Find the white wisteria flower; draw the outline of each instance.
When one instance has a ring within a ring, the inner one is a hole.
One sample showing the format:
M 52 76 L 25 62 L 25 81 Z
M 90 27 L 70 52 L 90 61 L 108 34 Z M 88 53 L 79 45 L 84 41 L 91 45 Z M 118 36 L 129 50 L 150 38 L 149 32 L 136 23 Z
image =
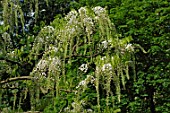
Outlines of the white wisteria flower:
M 92 18 L 88 17 L 87 17 L 83 19 L 84 25 L 88 26 L 89 25 L 94 26 L 94 24 Z
M 90 83 L 94 85 L 95 79 L 92 75 L 87 75 L 86 79 L 79 82 L 78 86 L 76 86 L 76 90 L 77 89 L 82 86 L 85 87 L 86 87 L 86 85 Z
M 82 64 L 79 68 L 80 70 L 86 73 L 88 69 L 88 68 L 87 64 Z
M 69 12 L 65 18 L 68 22 L 68 24 L 76 24 L 77 23 L 76 19 L 77 21 L 77 15 L 78 15 L 77 11 L 73 10 Z
M 111 44 L 112 40 L 110 38 L 109 40 L 105 40 L 101 42 L 103 46 L 101 46 L 105 49 L 109 47 L 107 46 L 111 46 Z
M 86 109 L 87 113 L 92 113 L 94 111 L 91 109 L 87 109 L 87 111 Z
M 93 10 L 96 15 L 99 16 L 103 14 L 106 14 L 106 10 L 103 8 L 99 6 L 95 7 L 94 6 Z
M 47 75 L 46 75 L 45 71 L 47 70 L 49 62 L 48 60 L 42 60 L 44 59 L 40 60 L 36 66 L 30 74 L 31 75 L 32 75 L 37 79 L 42 78 L 46 78 Z M 34 76 L 35 74 L 36 76 Z M 38 74 L 39 75 L 37 75 L 37 74 Z
M 85 80 L 87 84 L 89 83 L 94 84 L 95 80 L 95 78 L 91 75 L 87 75 L 86 79 Z
M 43 70 L 47 67 L 49 62 L 46 60 L 40 60 L 38 64 L 37 65 L 37 70 Z
M 49 65 L 49 71 L 53 73 L 56 73 L 54 72 L 58 70 L 59 72 L 60 68 L 61 62 L 59 58 L 57 57 L 52 57 L 54 58 L 49 58 L 51 59 L 51 63 Z
M 76 86 L 76 90 L 77 89 L 81 86 L 85 86 L 86 85 L 86 81 L 85 80 L 81 80 L 83 81 L 79 82 L 78 86 Z
M 100 58 L 102 59 L 100 60 L 105 60 L 106 58 L 106 56 L 104 56 Z
M 134 46 L 133 48 L 132 44 L 126 44 L 128 45 L 124 48 L 127 50 L 131 52 L 135 51 L 134 50 Z
M 49 46 L 49 50 L 51 51 L 58 52 L 58 48 L 54 46 Z
M 6 32 L 5 31 L 2 35 L 3 40 L 7 43 L 13 44 L 11 43 L 11 41 L 12 43 L 10 35 Z
M 14 54 L 16 54 L 15 51 L 12 51 L 6 54 L 13 58 L 15 58 L 16 55 Z M 2 51 L 0 51 L 0 54 L 2 54 Z
M 108 42 L 106 40 L 101 42 L 105 50 L 108 46 Z
M 54 31 L 55 29 L 51 26 L 45 26 L 44 29 L 48 29 L 50 31 Z
M 0 25 L 4 25 L 4 21 L 0 21 Z
M 44 72 L 41 73 L 42 76 L 40 77 L 47 78 L 47 74 Z
M 86 26 L 86 32 L 92 34 L 93 33 L 93 29 L 94 25 L 92 18 L 88 17 L 83 19 L 84 26 Z
M 106 71 L 107 70 L 111 71 L 112 69 L 112 65 L 109 63 L 105 64 L 104 64 L 102 68 L 102 71 Z
M 69 33 L 72 34 L 74 34 L 76 31 L 75 27 L 73 27 L 69 29 Z
M 81 7 L 78 11 L 81 17 L 85 17 L 87 12 L 85 7 Z
M 65 19 L 68 20 L 71 18 L 69 17 L 77 17 L 78 13 L 77 15 L 77 11 L 73 10 L 71 11 L 66 15 Z
M 39 38 L 38 39 L 39 44 L 40 43 L 44 43 L 44 39 L 41 37 Z
M 30 17 L 34 17 L 35 14 L 36 13 L 31 10 L 32 11 L 28 13 L 27 16 Z

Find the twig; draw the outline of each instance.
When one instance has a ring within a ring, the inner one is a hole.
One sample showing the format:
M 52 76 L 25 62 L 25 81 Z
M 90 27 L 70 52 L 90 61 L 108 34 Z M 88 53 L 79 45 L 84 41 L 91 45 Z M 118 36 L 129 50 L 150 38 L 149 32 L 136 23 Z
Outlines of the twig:
M 11 78 L 1 81 L 0 80 L 0 85 L 11 82 L 19 80 L 31 80 L 35 77 L 27 76 L 23 76 L 19 77 Z

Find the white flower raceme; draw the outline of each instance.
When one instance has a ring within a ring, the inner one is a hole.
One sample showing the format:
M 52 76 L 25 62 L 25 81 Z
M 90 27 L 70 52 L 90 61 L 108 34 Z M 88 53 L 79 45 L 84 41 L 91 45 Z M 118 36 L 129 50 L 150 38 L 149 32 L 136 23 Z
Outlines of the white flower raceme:
M 77 11 L 73 10 L 69 12 L 65 18 L 66 20 L 70 20 L 68 19 L 75 17 L 76 18 L 78 14 Z
M 64 33 L 67 35 L 68 35 L 69 38 L 70 36 L 73 37 L 78 35 L 78 33 L 79 35 L 81 31 L 82 31 L 79 25 L 79 23 L 76 19 L 75 21 L 77 22 L 74 22 L 75 24 L 65 26 L 66 29 L 61 32 Z M 68 24 L 69 24 L 69 23 L 68 22 Z
M 132 44 L 126 44 L 128 45 L 124 48 L 128 51 L 133 52 L 134 50 L 134 46 L 133 48 Z
M 51 26 L 45 26 L 39 33 L 34 42 L 33 49 L 37 50 L 39 49 L 36 49 L 40 47 L 40 49 L 42 45 L 45 45 L 50 43 L 53 42 L 52 38 L 54 35 L 54 31 L 55 29 Z M 37 46 L 38 44 L 39 42 L 39 46 Z
M 98 74 L 100 73 L 100 68 L 101 67 L 97 66 L 96 67 L 95 73 Z
M 67 108 L 64 108 L 64 112 L 68 112 L 66 113 L 70 112 L 70 108 L 69 107 L 65 107 Z
M 82 64 L 79 68 L 80 70 L 86 73 L 88 69 L 88 68 L 87 64 Z
M 84 80 L 88 83 L 90 83 L 94 84 L 95 80 L 95 78 L 91 75 L 87 75 L 87 78 Z
M 103 8 L 99 6 L 93 8 L 94 13 L 98 16 L 100 16 L 104 14 L 106 14 L 106 10 Z
M 86 109 L 87 113 L 92 113 L 94 111 L 91 109 L 87 109 L 87 111 Z
M 75 27 L 71 27 L 73 28 L 69 29 L 69 33 L 72 34 L 74 34 L 76 31 Z
M 75 108 L 76 103 L 74 102 L 70 104 L 73 106 L 71 107 Z
M 108 42 L 106 40 L 101 42 L 103 46 L 103 47 L 105 50 L 108 46 Z
M 37 70 L 43 70 L 47 67 L 49 62 L 46 60 L 40 60 L 36 67 Z
M 100 60 L 105 60 L 106 58 L 106 56 L 104 56 L 100 58 L 102 59 Z
M 87 75 L 86 79 L 79 82 L 78 86 L 76 86 L 76 90 L 77 89 L 82 86 L 85 87 L 86 87 L 86 85 L 90 83 L 93 84 L 94 84 L 95 80 L 95 78 L 91 75 Z
M 44 27 L 45 31 L 47 29 L 50 31 L 54 31 L 55 29 L 51 26 L 46 26 Z
M 35 11 L 34 13 L 32 9 L 27 15 L 29 17 L 34 17 L 35 13 Z
M 51 80 L 54 80 L 54 75 L 55 77 L 56 73 L 61 71 L 60 68 L 61 62 L 59 58 L 57 57 L 48 57 L 48 61 L 45 57 L 45 59 L 41 59 L 33 70 L 30 74 L 30 75 L 35 77 L 37 79 L 44 79 L 44 80 L 48 78 Z
M 79 82 L 78 86 L 76 86 L 76 90 L 77 89 L 82 86 L 85 86 L 86 85 L 86 81 L 85 80 L 81 80 L 83 81 Z
M 47 76 L 45 72 L 40 73 L 45 77 Z
M 45 12 L 46 10 L 47 9 L 43 9 L 39 12 Z
M 83 81 L 79 82 L 78 86 L 75 88 L 79 88 L 81 86 L 85 86 L 86 85 L 86 81 L 85 80 L 81 80 Z
M 15 51 L 12 51 L 6 54 L 10 56 L 8 57 L 14 58 L 16 57 L 15 53 L 16 55 Z M 0 54 L 2 54 L 2 51 L 0 51 Z
M 41 37 L 39 38 L 38 39 L 38 43 L 44 43 L 44 39 Z
M 58 52 L 58 48 L 54 46 L 49 46 L 49 51 L 51 51 Z
M 0 21 L 0 25 L 4 25 L 4 21 Z
M 86 32 L 92 34 L 93 33 L 93 29 L 94 25 L 92 18 L 88 17 L 83 19 L 84 26 L 86 26 Z
M 48 58 L 52 60 L 51 61 L 49 65 L 49 72 L 54 73 L 57 71 L 61 70 L 60 69 L 61 62 L 59 58 L 58 57 L 54 57 L 52 58 Z
M 69 12 L 65 18 L 68 22 L 68 24 L 73 25 L 71 24 L 76 24 L 77 23 L 76 19 L 77 21 L 77 15 L 78 15 L 77 11 L 73 10 Z
M 105 40 L 100 43 L 102 43 L 102 47 L 105 49 L 109 47 L 107 46 L 111 46 L 111 44 L 112 40 Z
M 104 64 L 102 68 L 102 71 L 106 71 L 107 70 L 111 71 L 112 69 L 112 65 L 109 63 L 105 64 Z
M 49 61 L 47 60 L 41 59 L 43 60 L 40 60 L 36 66 L 30 74 L 31 75 L 35 77 L 35 79 L 45 79 L 47 77 L 47 73 L 46 72 L 48 68 Z
M 83 17 L 83 19 L 86 15 L 87 11 L 85 7 L 81 7 L 78 11 L 80 15 L 80 17 Z
M 94 24 L 92 18 L 88 17 L 87 17 L 83 19 L 84 26 L 85 24 L 86 26 L 89 25 L 93 26 Z
M 11 39 L 10 34 L 9 34 L 6 32 L 5 32 L 1 35 L 4 41 L 7 45 L 6 46 L 12 45 L 12 43 Z

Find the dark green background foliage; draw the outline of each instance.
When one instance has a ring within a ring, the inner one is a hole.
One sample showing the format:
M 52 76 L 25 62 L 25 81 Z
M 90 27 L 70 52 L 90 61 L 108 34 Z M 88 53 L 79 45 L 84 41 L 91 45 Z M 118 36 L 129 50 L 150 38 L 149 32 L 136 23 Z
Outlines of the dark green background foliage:
M 41 29 L 46 25 L 49 25 L 55 18 L 63 18 L 72 8 L 77 10 L 81 7 L 85 6 L 90 7 L 101 6 L 107 9 L 110 19 L 114 23 L 117 33 L 121 34 L 123 38 L 131 35 L 133 39 L 132 43 L 141 45 L 147 52 L 146 54 L 136 47 L 135 52 L 136 80 L 134 81 L 131 77 L 126 83 L 126 91 L 121 87 L 121 102 L 115 102 L 114 109 L 120 108 L 122 113 L 138 113 L 136 112 L 145 113 L 168 113 L 170 106 L 170 42 L 170 0 L 49 0 L 48 5 L 44 0 L 39 0 L 39 13 L 36 21 L 35 18 L 27 16 L 30 11 L 29 2 L 25 0 L 21 0 L 20 4 L 25 16 L 25 24 L 29 24 L 26 29 L 25 33 L 22 32 L 21 26 L 19 22 L 20 29 L 18 33 L 12 33 L 8 30 L 8 26 L 4 26 L 0 25 L 0 62 L 0 80 L 2 81 L 14 77 L 29 75 L 35 65 L 42 56 L 44 48 L 41 49 L 42 54 L 39 54 L 36 58 L 30 57 L 30 53 L 34 40 L 34 35 L 36 36 Z M 81 58 L 73 58 L 75 61 L 75 66 L 71 65 L 67 65 L 66 77 L 70 79 L 69 80 L 66 86 L 60 85 L 69 91 L 64 91 L 60 97 L 61 98 L 51 97 L 53 92 L 41 95 L 41 100 L 36 110 L 47 112 L 53 112 L 56 105 L 56 112 L 62 111 L 67 105 L 72 103 L 75 95 L 70 91 L 75 89 L 74 88 L 70 89 L 69 82 L 74 81 L 78 84 L 77 77 L 79 71 L 75 69 L 85 61 L 89 61 L 91 59 L 79 57 Z M 17 89 L 12 89 L 7 85 L 4 90 L 0 85 L 2 96 L 0 94 L 0 99 L 4 102 L 0 104 L 0 111 L 6 108 L 13 109 L 14 92 L 24 92 L 28 89 L 24 89 L 26 83 L 22 82 L 16 83 Z M 89 102 L 88 105 L 92 106 L 94 110 L 97 110 L 96 104 L 96 92 L 89 91 L 95 89 L 93 86 L 89 86 L 90 88 L 86 90 L 80 98 L 83 98 Z M 21 109 L 25 111 L 30 110 L 29 96 L 25 97 L 19 93 L 16 95 L 22 97 L 22 106 L 16 105 L 14 111 L 21 107 Z M 3 32 L 7 32 L 11 35 L 12 43 L 10 47 L 8 47 L 2 37 Z M 15 57 L 10 58 L 7 51 L 15 51 Z M 105 108 L 105 103 L 100 107 L 104 112 Z M 101 90 L 102 99 L 106 97 Z M 130 69 L 130 74 L 132 74 L 133 69 Z M 93 70 L 89 70 L 88 74 L 94 71 Z M 93 67 L 95 64 L 88 64 Z M 32 11 L 35 11 L 34 6 Z M 19 103 L 20 99 L 16 101 Z M 1 7 L 0 12 L 2 12 Z M 89 108 L 89 106 L 84 107 Z
M 132 107 L 134 112 L 142 110 L 144 112 L 168 112 L 170 99 L 169 101 L 169 85 L 170 66 L 169 68 L 170 62 L 170 50 L 169 52 L 170 44 L 170 20 L 169 22 L 170 16 L 170 2 L 166 1 L 156 1 L 152 0 L 135 2 L 128 0 L 119 7 L 113 8 L 110 9 L 110 15 L 118 29 L 124 36 L 130 35 L 134 38 L 134 43 L 138 43 L 147 50 L 148 50 L 148 54 L 143 54 L 139 51 L 136 52 L 136 61 L 137 81 L 133 85 L 132 96 L 128 99 L 132 98 L 132 103 L 130 102 L 136 109 Z M 137 98 L 135 101 L 133 99 Z

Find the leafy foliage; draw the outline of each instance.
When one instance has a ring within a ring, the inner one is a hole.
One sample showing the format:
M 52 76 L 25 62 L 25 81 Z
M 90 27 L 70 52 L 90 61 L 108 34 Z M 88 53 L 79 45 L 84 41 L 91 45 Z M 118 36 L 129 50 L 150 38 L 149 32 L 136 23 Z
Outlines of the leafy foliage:
M 63 110 L 68 110 L 71 112 L 79 112 L 91 110 L 98 111 L 105 111 L 105 107 L 100 104 L 101 99 L 106 105 L 109 111 L 110 104 L 114 102 L 114 92 L 117 94 L 118 101 L 120 101 L 120 79 L 122 80 L 122 84 L 125 89 L 125 75 L 129 79 L 128 67 L 129 67 L 130 62 L 133 66 L 134 64 L 132 60 L 134 50 L 132 44 L 126 45 L 131 41 L 131 37 L 121 38 L 120 40 L 114 28 L 114 25 L 110 21 L 107 14 L 105 9 L 101 7 L 97 7 L 90 9 L 83 7 L 77 11 L 73 10 L 64 18 L 56 18 L 52 24 L 52 26 L 47 26 L 43 28 L 35 38 L 32 48 L 30 48 L 27 57 L 23 58 L 22 56 L 24 47 L 22 45 L 21 50 L 17 50 L 13 52 L 22 60 L 30 62 L 31 60 L 38 61 L 30 74 L 33 78 L 32 81 L 25 81 L 26 88 L 24 89 L 25 97 L 21 97 L 17 98 L 16 95 L 20 95 L 21 91 L 16 90 L 14 98 L 13 103 L 13 109 L 20 106 L 21 102 L 25 98 L 30 97 L 30 103 L 31 110 L 44 110 L 43 100 L 41 94 L 45 95 L 51 95 L 53 100 L 53 102 L 45 110 L 59 112 Z M 93 94 L 90 98 L 97 102 L 93 102 L 86 97 L 88 93 Z M 68 105 L 63 107 L 61 99 L 65 99 Z M 105 94 L 100 94 L 101 90 L 107 93 Z M 16 76 L 18 72 L 15 70 L 14 76 Z M 113 98 L 112 100 L 113 102 L 109 101 L 109 98 Z M 17 105 L 17 100 L 21 100 Z M 29 91 L 30 95 L 26 95 Z M 114 84 L 114 88 L 111 84 Z M 1 94 L 4 96 L 4 93 Z
M 53 1 L 35 1 L 30 2 L 26 0 L 18 2 L 12 2 L 9 0 L 4 0 L 3 11 L 5 12 L 3 16 L 4 20 L 10 19 L 10 21 L 4 21 L 5 25 L 0 25 L 0 72 L 2 76 L 0 77 L 1 83 L 0 110 L 7 111 L 20 111 L 35 110 L 47 112 L 73 112 L 74 110 L 78 112 L 82 111 L 87 112 L 137 112 L 168 112 L 169 106 L 169 73 L 170 69 L 169 58 L 170 51 L 169 26 L 169 7 L 170 5 L 168 0 L 163 0 L 159 1 L 149 0 L 136 1 L 130 0 L 123 1 L 119 0 L 81 0 L 67 1 L 63 0 Z M 95 6 L 104 6 L 107 11 L 98 7 L 100 13 L 96 13 Z M 10 10 L 16 6 L 19 7 L 14 11 Z M 23 81 L 12 81 L 17 79 Z M 34 14 L 30 18 L 29 14 Z M 55 17 L 56 13 L 60 14 Z M 10 5 L 6 5 L 8 1 Z M 69 14 L 70 9 L 72 9 Z

